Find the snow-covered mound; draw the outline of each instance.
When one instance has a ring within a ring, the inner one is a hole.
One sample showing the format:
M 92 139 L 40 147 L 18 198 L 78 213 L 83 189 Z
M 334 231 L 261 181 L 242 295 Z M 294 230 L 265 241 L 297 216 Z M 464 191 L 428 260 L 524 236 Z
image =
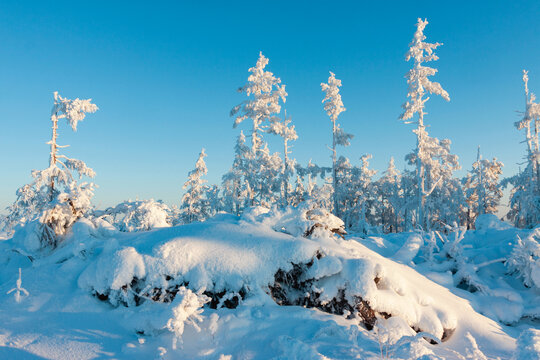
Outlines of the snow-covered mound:
M 496 215 L 492 214 L 483 214 L 478 216 L 475 222 L 475 226 L 476 230 L 481 230 L 485 231 L 490 229 L 493 230 L 506 230 L 512 228 L 509 224 L 502 221 Z
M 343 224 L 321 213 L 309 215 L 310 208 L 269 211 L 256 207 L 241 217 L 222 214 L 206 222 L 136 233 L 115 232 L 102 223 L 80 222 L 74 227 L 74 235 L 52 254 L 28 253 L 16 248 L 16 238 L 1 242 L 0 275 L 2 294 L 14 287 L 18 268 L 22 268 L 22 286 L 30 293 L 17 304 L 10 295 L 1 295 L 0 320 L 0 345 L 20 349 L 49 358 L 65 358 L 61 350 L 68 346 L 79 347 L 80 359 L 104 355 L 121 358 L 229 358 L 272 358 L 311 359 L 380 358 L 381 349 L 389 350 L 394 359 L 461 359 L 472 353 L 468 358 L 509 358 L 514 350 L 516 334 L 509 335 L 507 328 L 475 311 L 470 302 L 424 276 L 406 263 L 398 263 L 372 250 L 369 242 L 362 239 L 345 240 L 333 233 Z M 94 340 L 78 341 L 75 335 L 66 337 L 57 333 L 77 334 L 80 321 L 98 332 Z M 50 325 L 36 329 L 29 325 L 37 322 Z M 252 341 L 247 345 L 243 340 L 247 335 Z

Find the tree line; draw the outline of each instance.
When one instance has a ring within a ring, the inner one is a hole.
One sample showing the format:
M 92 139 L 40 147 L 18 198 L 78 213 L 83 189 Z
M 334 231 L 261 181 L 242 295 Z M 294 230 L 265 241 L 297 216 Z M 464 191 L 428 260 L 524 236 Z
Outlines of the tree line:
M 291 145 L 298 137 L 290 116 L 282 110 L 288 95 L 282 80 L 266 69 L 269 61 L 261 52 L 254 67 L 250 68 L 247 83 L 238 89 L 247 98 L 230 111 L 234 129 L 248 123 L 252 126 L 246 134 L 240 129 L 236 142 L 233 163 L 219 185 L 208 185 L 204 177 L 207 173 L 205 162 L 206 152 L 202 150 L 185 184 L 180 207 L 169 207 L 162 202 L 153 200 L 127 201 L 104 210 L 95 210 L 91 202 L 95 184 L 83 181 L 83 177 L 91 178 L 96 174 L 83 161 L 69 158 L 58 151 L 65 147 L 57 144 L 57 128 L 64 118 L 74 131 L 87 114 L 99 110 L 90 100 L 66 99 L 55 92 L 51 118 L 52 128 L 49 168 L 32 171 L 33 181 L 17 190 L 15 202 L 8 208 L 8 214 L 3 220 L 4 229 L 8 231 L 30 224 L 34 226 L 42 244 L 55 246 L 75 222 L 84 217 L 107 221 L 123 231 L 135 231 L 206 220 L 220 211 L 239 215 L 247 208 L 255 206 L 276 207 L 298 206 L 301 202 L 310 202 L 315 206 L 327 209 L 343 220 L 348 230 L 361 233 L 408 231 L 414 229 L 431 230 L 444 229 L 447 224 L 458 224 L 472 229 L 478 215 L 496 213 L 505 187 L 510 187 L 510 211 L 504 216 L 517 227 L 532 228 L 540 222 L 540 151 L 539 147 L 540 105 L 528 87 L 528 73 L 523 71 L 526 105 L 521 117 L 514 125 L 524 132 L 527 151 L 523 170 L 509 178 L 501 179 L 503 164 L 496 159 L 484 159 L 479 148 L 476 160 L 464 178 L 455 177 L 455 171 L 461 168 L 457 156 L 451 153 L 451 141 L 430 136 L 425 125 L 425 106 L 431 95 L 437 95 L 450 102 L 450 96 L 439 83 L 431 80 L 438 70 L 426 64 L 438 60 L 435 50 L 443 44 L 426 42 L 424 31 L 428 21 L 419 19 L 405 59 L 413 65 L 406 75 L 408 90 L 400 119 L 411 126 L 416 138 L 416 147 L 404 157 L 409 167 L 401 172 L 396 169 L 393 157 L 379 178 L 369 164 L 370 154 L 362 155 L 358 165 L 338 153 L 340 147 L 349 146 L 353 135 L 344 131 L 338 121 L 341 113 L 346 111 L 340 93 L 342 82 L 331 71 L 327 82 L 321 84 L 323 108 L 329 118 L 332 135 L 331 164 L 322 166 L 309 162 L 303 166 L 292 157 Z M 279 136 L 283 143 L 282 153 L 271 152 L 265 138 L 270 135 Z

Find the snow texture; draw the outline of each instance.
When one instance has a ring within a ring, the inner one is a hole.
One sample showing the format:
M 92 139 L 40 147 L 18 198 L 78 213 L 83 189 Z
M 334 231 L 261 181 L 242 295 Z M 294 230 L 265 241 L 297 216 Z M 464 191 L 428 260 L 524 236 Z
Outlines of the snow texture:
M 396 359 L 425 358 L 463 359 L 508 358 L 514 353 L 517 331 L 478 313 L 497 319 L 497 315 L 486 311 L 506 298 L 526 300 L 531 289 L 517 290 L 491 285 L 493 300 L 482 305 L 483 294 L 467 293 L 444 279 L 445 270 L 425 267 L 417 252 L 418 235 L 414 233 L 380 238 L 378 243 L 404 254 L 400 264 L 373 251 L 370 240 L 355 237 L 345 240 L 328 230 L 343 223 L 335 218 L 319 214 L 310 220 L 306 215 L 310 209 L 271 210 L 255 206 L 240 217 L 222 214 L 203 222 L 142 232 L 124 233 L 112 230 L 105 222 L 83 221 L 73 228 L 73 233 L 53 254 L 14 252 L 14 238 L 1 241 L 2 284 L 14 284 L 13 274 L 20 266 L 25 272 L 25 288 L 31 293 L 20 304 L 3 298 L 4 306 L 0 307 L 0 342 L 7 348 L 50 358 L 66 358 L 68 346 L 82 359 L 106 355 L 121 358 L 175 357 L 200 358 L 217 358 L 221 356 L 287 358 L 357 358 L 379 359 L 381 348 Z M 277 305 L 269 287 L 274 286 L 278 271 L 290 272 L 300 268 L 299 281 L 312 286 L 311 292 L 328 308 L 341 298 L 351 304 L 359 304 L 360 298 L 376 315 L 376 327 L 370 332 L 360 323 L 360 313 L 336 313 L 322 309 Z M 505 239 L 517 231 L 490 229 L 486 237 Z M 305 230 L 316 221 L 326 224 L 318 234 L 305 237 Z M 486 238 L 468 233 L 462 242 L 473 244 Z M 523 305 L 518 316 L 531 316 L 534 310 Z M 479 252 L 489 255 L 494 250 L 500 251 L 497 244 Z M 84 332 L 84 341 L 75 334 L 82 334 L 82 325 L 94 330 Z M 483 268 L 499 269 L 497 263 Z M 242 341 L 247 335 L 253 340 L 248 343 Z

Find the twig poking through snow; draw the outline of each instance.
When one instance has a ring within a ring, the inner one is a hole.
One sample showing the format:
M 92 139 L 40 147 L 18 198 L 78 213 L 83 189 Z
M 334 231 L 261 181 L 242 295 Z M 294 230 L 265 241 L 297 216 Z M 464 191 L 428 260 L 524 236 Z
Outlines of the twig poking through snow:
M 9 294 L 13 292 L 15 292 L 14 296 L 17 303 L 20 303 L 21 299 L 21 293 L 28 297 L 29 293 L 26 289 L 22 288 L 22 279 L 21 268 L 19 268 L 19 276 L 16 282 L 16 288 L 14 288 L 8 291 L 7 294 Z

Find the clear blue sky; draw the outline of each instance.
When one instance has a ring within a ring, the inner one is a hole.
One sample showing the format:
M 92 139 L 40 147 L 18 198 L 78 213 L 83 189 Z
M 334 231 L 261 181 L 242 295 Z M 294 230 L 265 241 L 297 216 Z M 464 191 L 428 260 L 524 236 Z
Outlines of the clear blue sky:
M 178 205 L 188 170 L 192 169 L 201 148 L 206 147 L 210 183 L 217 183 L 233 161 L 233 145 L 239 129 L 233 129 L 229 110 L 244 99 L 235 90 L 246 82 L 249 67 L 254 65 L 260 50 L 271 60 L 268 69 L 283 80 L 289 94 L 286 106 L 300 137 L 293 147 L 293 155 L 303 165 L 311 158 L 319 164 L 329 163 L 330 123 L 322 108 L 320 85 L 332 70 L 343 81 L 342 96 L 347 110 L 340 119 L 343 129 L 356 135 L 350 147 L 341 152 L 356 163 L 363 153 L 373 153 L 372 167 L 382 172 L 392 155 L 401 169 L 404 165 L 403 156 L 416 145 L 411 126 L 397 121 L 407 94 L 404 76 L 411 64 L 403 60 L 414 31 L 417 17 L 426 17 L 430 23 L 426 30 L 427 40 L 445 43 L 437 52 L 441 59 L 433 65 L 440 70 L 436 78 L 451 95 L 451 102 L 433 98 L 427 105 L 430 135 L 452 139 L 452 151 L 459 156 L 463 169 L 469 169 L 479 144 L 486 158 L 495 156 L 505 163 L 504 176 L 515 173 L 525 151 L 521 134 L 512 126 L 524 104 L 521 69 L 530 69 L 530 90 L 540 93 L 540 1 L 389 2 L 269 1 L 230 2 L 174 1 L 169 2 L 105 1 L 1 1 L 0 6 L 0 101 L 2 129 L 0 133 L 0 209 L 15 200 L 15 189 L 31 180 L 29 171 L 47 167 L 52 94 L 56 89 L 65 97 L 93 98 L 101 109 L 80 124 L 77 134 L 62 123 L 58 143 L 71 145 L 66 154 L 84 160 L 97 171 L 95 204 L 101 208 L 129 198 L 154 198 Z M 282 149 L 272 140 L 273 151 Z

